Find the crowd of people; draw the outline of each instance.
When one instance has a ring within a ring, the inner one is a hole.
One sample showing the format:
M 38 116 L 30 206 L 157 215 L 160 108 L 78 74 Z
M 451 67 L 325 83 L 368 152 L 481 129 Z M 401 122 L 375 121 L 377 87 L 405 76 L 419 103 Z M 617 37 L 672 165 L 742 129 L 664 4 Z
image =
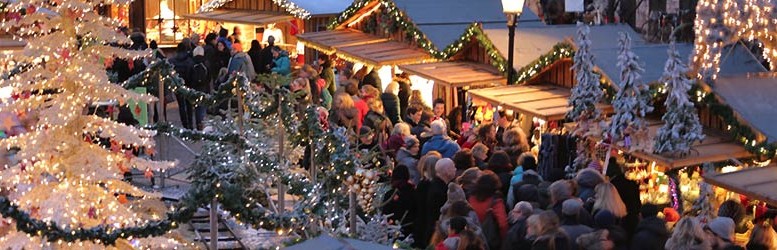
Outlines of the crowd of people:
M 202 44 L 196 35 L 178 44 L 175 54 L 168 58 L 151 43 L 155 57 L 168 60 L 189 87 L 208 93 L 237 71 L 253 81 L 259 74 L 278 74 L 292 76 L 287 88 L 297 94 L 300 108 L 315 105 L 325 108 L 326 120 L 330 126 L 344 127 L 354 135 L 353 143 L 362 153 L 375 153 L 380 160 L 372 163 L 389 169 L 387 174 L 391 188 L 384 196 L 381 209 L 384 214 L 391 214 L 392 223 L 401 225 L 403 234 L 414 237 L 413 247 L 443 249 L 550 249 L 554 250 L 665 249 L 744 249 L 734 243 L 734 236 L 746 222 L 744 205 L 730 199 L 721 205 L 716 217 L 706 220 L 691 216 L 659 216 L 660 206 L 640 203 L 639 184 L 625 178 L 622 165 L 614 158 L 607 163 L 606 173 L 602 174 L 601 163 L 579 171 L 574 179 L 564 179 L 564 175 L 544 176 L 538 174 L 538 155 L 513 114 L 500 109 L 493 118 L 475 121 L 476 127 L 461 121 L 466 112 L 458 108 L 448 111 L 444 100 L 438 99 L 428 106 L 418 90 L 412 90 L 407 75 L 397 75 L 391 82 L 383 83 L 375 70 L 365 67 L 355 73 L 344 67 L 336 70 L 328 55 L 320 55 L 314 65 L 301 65 L 298 70 L 293 70 L 287 53 L 274 45 L 272 36 L 264 48 L 254 39 L 248 51 L 224 29 L 217 33 L 207 34 Z M 777 249 L 775 230 L 760 217 L 755 223 L 747 249 Z M 177 97 L 184 127 L 202 129 L 205 110 L 201 107 L 194 107 L 183 98 Z M 132 35 L 133 49 L 146 49 L 142 37 Z M 120 80 L 128 78 L 131 73 L 119 73 Z

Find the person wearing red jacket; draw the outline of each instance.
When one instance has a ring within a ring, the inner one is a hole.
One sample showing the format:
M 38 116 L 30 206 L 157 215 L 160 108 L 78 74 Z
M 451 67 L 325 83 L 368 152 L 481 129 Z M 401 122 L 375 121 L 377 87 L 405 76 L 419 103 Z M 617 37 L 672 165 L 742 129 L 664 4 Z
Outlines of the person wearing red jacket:
M 484 221 L 489 210 L 492 211 L 498 225 L 500 238 L 504 240 L 508 230 L 508 226 L 506 210 L 502 196 L 499 191 L 502 185 L 498 176 L 493 172 L 489 170 L 485 170 L 477 180 L 468 201 L 475 212 L 480 221 Z M 488 246 L 492 248 L 496 246 Z

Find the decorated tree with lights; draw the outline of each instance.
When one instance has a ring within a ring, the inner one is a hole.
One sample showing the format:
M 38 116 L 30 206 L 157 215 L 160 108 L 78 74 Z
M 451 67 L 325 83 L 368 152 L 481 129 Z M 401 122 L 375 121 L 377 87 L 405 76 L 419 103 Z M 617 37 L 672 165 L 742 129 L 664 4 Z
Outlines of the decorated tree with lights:
M 2 23 L 2 28 L 18 30 L 18 35 L 26 37 L 28 43 L 23 52 L 14 55 L 9 59 L 21 64 L 33 65 L 23 71 L 0 82 L 0 86 L 14 88 L 13 100 L 0 107 L 0 112 L 36 114 L 39 119 L 26 133 L 0 140 L 0 147 L 18 149 L 15 158 L 20 161 L 0 172 L 2 186 L 9 190 L 7 196 L 0 197 L 0 209 L 4 217 L 11 217 L 16 221 L 15 228 L 0 239 L 0 245 L 16 249 L 36 249 L 52 247 L 101 248 L 103 244 L 127 243 L 123 238 L 139 238 L 163 234 L 175 226 L 173 222 L 160 222 L 167 210 L 164 206 L 152 214 L 147 213 L 150 207 L 159 206 L 156 194 L 143 191 L 121 180 L 124 174 L 134 168 L 144 171 L 148 178 L 155 172 L 175 166 L 175 162 L 155 162 L 142 157 L 136 157 L 133 151 L 144 149 L 147 154 L 153 155 L 154 149 L 153 132 L 129 126 L 85 112 L 89 106 L 102 101 L 114 101 L 123 106 L 129 100 L 148 102 L 156 101 L 153 96 L 132 92 L 110 82 L 102 61 L 115 57 L 130 59 L 145 56 L 148 52 L 132 52 L 110 45 L 130 43 L 130 39 L 115 30 L 119 24 L 114 20 L 99 15 L 92 10 L 104 4 L 126 4 L 126 1 L 98 1 L 68 0 L 50 1 L 22 0 L 6 5 L 7 11 L 23 14 Z M 175 242 L 154 238 L 152 247 L 171 247 Z M 136 247 L 150 245 L 132 240 Z M 45 13 L 34 11 L 42 8 L 50 10 Z M 99 143 L 110 142 L 110 146 Z
M 644 135 L 647 131 L 647 124 L 644 119 L 645 115 L 653 110 L 651 103 L 651 97 L 648 85 L 641 81 L 641 74 L 644 70 L 640 64 L 638 56 L 631 51 L 631 39 L 628 34 L 620 33 L 619 42 L 619 52 L 617 65 L 621 70 L 617 93 L 615 99 L 612 103 L 615 111 L 608 129 L 608 133 L 612 142 L 615 143 L 622 140 L 625 147 L 629 148 L 634 144 L 638 144 L 642 143 L 642 137 L 634 135 Z
M 586 145 L 586 138 L 592 130 L 592 126 L 596 126 L 601 119 L 601 112 L 596 106 L 600 101 L 603 95 L 600 85 L 600 76 L 593 71 L 594 67 L 593 65 L 594 57 L 590 52 L 590 48 L 591 42 L 589 37 L 590 29 L 587 25 L 578 25 L 576 41 L 577 49 L 573 59 L 574 63 L 572 67 L 575 73 L 577 83 L 572 89 L 572 94 L 569 101 L 569 105 L 573 108 L 567 112 L 567 118 L 577 122 L 577 126 L 573 134 L 578 136 L 577 155 L 574 161 L 574 169 L 578 169 L 584 167 L 590 160 L 591 148 Z
M 695 141 L 704 139 L 702 128 L 697 114 L 688 94 L 691 86 L 691 80 L 685 75 L 687 68 L 683 63 L 673 41 L 668 51 L 669 56 L 665 66 L 663 77 L 668 90 L 668 94 L 665 104 L 667 111 L 662 118 L 664 125 L 659 129 L 655 138 L 654 153 L 667 153 L 675 155 L 682 155 L 687 154 L 690 150 L 691 146 Z

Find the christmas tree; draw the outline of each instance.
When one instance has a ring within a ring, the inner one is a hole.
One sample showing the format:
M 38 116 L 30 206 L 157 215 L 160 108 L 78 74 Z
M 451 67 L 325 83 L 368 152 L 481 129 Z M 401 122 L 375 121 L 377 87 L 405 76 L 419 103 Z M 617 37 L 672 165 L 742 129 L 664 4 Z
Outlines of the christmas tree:
M 156 101 L 153 96 L 138 94 L 111 83 L 105 70 L 104 61 L 116 57 L 132 60 L 149 53 L 128 51 L 115 45 L 128 44 L 131 40 L 117 31 L 118 23 L 91 11 L 105 4 L 124 4 L 128 2 L 69 0 L 51 1 L 22 0 L 7 4 L 6 11 L 21 14 L 2 23 L 2 28 L 15 31 L 26 38 L 28 43 L 23 52 L 10 57 L 17 63 L 32 66 L 8 79 L 0 82 L 0 86 L 14 88 L 13 100 L 0 107 L 0 113 L 24 113 L 37 116 L 38 121 L 30 126 L 28 131 L 0 141 L 1 148 L 16 148 L 15 158 L 19 161 L 0 172 L 2 185 L 9 193 L 1 198 L 4 216 L 11 216 L 16 222 L 16 227 L 0 239 L 0 245 L 14 249 L 32 249 L 73 247 L 78 249 L 103 248 L 102 244 L 115 244 L 119 238 L 140 237 L 161 234 L 170 229 L 170 223 L 149 222 L 162 219 L 167 209 L 163 208 L 155 214 L 147 214 L 149 205 L 157 201 L 158 195 L 141 190 L 121 180 L 133 167 L 145 172 L 147 177 L 153 176 L 153 172 L 175 166 L 174 162 L 157 162 L 136 156 L 137 152 L 145 150 L 146 154 L 152 155 L 154 150 L 153 132 L 129 126 L 86 112 L 90 106 L 98 102 L 112 101 L 124 106 L 128 100 L 146 102 Z M 138 246 L 148 244 L 132 242 Z M 35 11 L 44 8 L 50 11 Z
M 668 94 L 665 104 L 667 111 L 662 118 L 664 125 L 659 129 L 655 138 L 654 153 L 667 153 L 679 155 L 687 154 L 690 150 L 691 145 L 696 141 L 704 139 L 702 128 L 697 114 L 693 104 L 689 98 L 688 92 L 691 86 L 691 82 L 685 74 L 688 68 L 684 65 L 676 48 L 674 42 L 672 42 L 668 51 L 669 56 L 666 63 L 663 77 L 668 90 Z
M 594 58 L 590 51 L 591 42 L 589 37 L 590 29 L 587 25 L 580 24 L 578 28 L 576 42 L 577 46 L 577 50 L 574 57 L 574 63 L 572 68 L 575 73 L 577 83 L 572 89 L 572 94 L 570 98 L 569 103 L 573 108 L 567 112 L 567 118 L 577 122 L 577 126 L 573 134 L 578 136 L 577 156 L 574 161 L 574 168 L 570 169 L 569 173 L 574 174 L 576 169 L 584 167 L 590 160 L 590 147 L 586 146 L 586 139 L 593 126 L 597 125 L 597 121 L 601 121 L 601 112 L 597 109 L 596 104 L 600 102 L 603 94 L 599 84 L 600 80 L 599 75 L 593 72 L 594 67 L 593 64 Z
M 640 143 L 639 139 L 632 141 L 631 135 L 644 134 L 647 130 L 647 125 L 644 119 L 645 115 L 653 110 L 651 103 L 651 96 L 649 90 L 648 85 L 641 81 L 641 74 L 644 70 L 640 64 L 638 56 L 631 51 L 631 41 L 630 36 L 624 33 L 620 33 L 619 44 L 619 53 L 617 65 L 621 70 L 621 73 L 618 86 L 619 88 L 614 101 L 612 102 L 615 112 L 609 127 L 609 135 L 613 144 L 623 139 L 625 148 L 630 148 L 632 143 Z

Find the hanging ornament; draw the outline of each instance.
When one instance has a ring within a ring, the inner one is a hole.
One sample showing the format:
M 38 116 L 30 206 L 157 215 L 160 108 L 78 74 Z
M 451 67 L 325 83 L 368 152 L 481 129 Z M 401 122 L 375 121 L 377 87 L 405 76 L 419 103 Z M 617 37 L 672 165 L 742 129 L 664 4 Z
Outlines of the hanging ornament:
M 118 197 L 118 202 L 121 204 L 127 204 L 129 202 L 125 194 L 119 194 Z
M 373 211 L 373 199 L 376 195 L 376 184 L 378 180 L 378 174 L 373 170 L 362 169 L 358 169 L 355 175 L 350 176 L 346 179 L 346 183 L 349 187 L 352 192 L 356 193 L 357 197 L 358 203 L 366 213 Z
M 149 179 L 153 178 L 154 174 L 152 170 L 151 172 L 151 169 L 146 169 L 144 175 L 145 178 Z
M 89 218 L 93 219 L 97 219 L 97 211 L 95 207 L 93 206 L 91 207 L 90 207 L 87 214 Z

